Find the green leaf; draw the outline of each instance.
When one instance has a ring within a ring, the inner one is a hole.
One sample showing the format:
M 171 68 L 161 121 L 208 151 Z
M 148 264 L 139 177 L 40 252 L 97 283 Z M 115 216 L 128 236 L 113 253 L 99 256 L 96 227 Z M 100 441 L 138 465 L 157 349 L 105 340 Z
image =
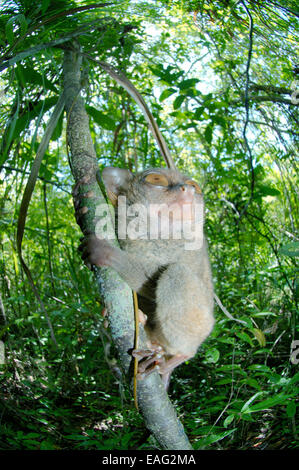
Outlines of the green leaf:
M 17 23 L 18 23 L 20 27 L 19 36 L 23 36 L 27 30 L 27 24 L 25 16 L 22 14 L 18 14 L 18 15 L 11 17 L 7 22 L 5 26 L 5 34 L 10 45 L 14 42 L 15 38 L 14 28 Z
M 261 388 L 261 387 L 258 381 L 255 379 L 249 377 L 249 378 L 242 381 L 243 382 L 247 384 L 245 385 L 247 385 L 258 390 L 262 389 Z
M 181 105 L 185 99 L 186 97 L 184 95 L 180 95 L 177 97 L 176 98 L 173 103 L 173 107 L 174 109 L 178 109 Z
M 219 350 L 215 349 L 208 350 L 205 355 L 205 358 L 207 362 L 212 363 L 217 363 L 219 359 L 220 355 L 220 354 Z
M 24 436 L 25 439 L 30 439 L 35 438 L 40 436 L 40 434 L 39 433 L 31 432 L 33 433 L 29 433 L 25 435 Z
M 260 391 L 256 393 L 248 400 L 247 400 L 241 409 L 241 413 L 247 413 L 250 408 L 250 404 L 259 396 L 263 394 L 265 392 Z
M 273 187 L 265 185 L 259 185 L 257 189 L 257 192 L 263 195 L 262 196 L 262 197 L 267 196 L 278 196 L 280 195 L 280 191 Z
M 266 341 L 264 333 L 260 329 L 256 328 L 254 328 L 253 331 L 255 337 L 259 343 L 259 344 L 261 347 L 265 347 L 266 343 Z
M 252 317 L 256 317 L 271 316 L 277 316 L 277 314 L 273 312 L 267 311 L 260 311 L 262 312 L 258 312 L 251 314 Z
M 161 93 L 161 94 L 159 98 L 160 103 L 161 102 L 168 98 L 170 96 L 177 91 L 173 88 L 169 88 L 165 90 Z
M 228 415 L 223 424 L 226 429 L 230 424 L 231 424 L 235 417 L 233 414 L 229 414 L 231 415 Z
M 251 407 L 250 412 L 264 411 L 269 409 L 277 405 L 284 404 L 285 404 L 286 401 L 288 397 L 285 395 L 279 395 L 267 399 Z
M 39 449 L 42 450 L 55 450 L 55 446 L 54 443 L 51 442 L 47 440 L 45 440 L 41 442 L 40 445 Z
M 220 126 L 224 128 L 228 127 L 227 126 L 227 123 L 225 118 L 221 116 L 216 115 L 214 116 L 213 117 L 213 121 Z
M 170 65 L 168 65 L 165 70 L 163 64 L 158 64 L 157 66 L 153 67 L 149 67 L 153 74 L 157 76 L 162 80 L 167 83 L 171 85 L 175 82 L 176 82 L 178 78 L 184 75 L 184 71 L 176 71 L 176 68 Z
M 298 372 L 291 378 L 290 383 L 290 384 L 294 384 L 298 382 L 299 382 L 299 372 Z
M 280 247 L 279 252 L 280 253 L 286 255 L 290 257 L 294 257 L 299 256 L 299 242 L 290 242 Z
M 248 334 L 244 332 L 237 332 L 236 335 L 245 342 L 246 342 L 252 346 L 253 346 L 253 344 L 252 340 Z
M 199 107 L 195 110 L 193 118 L 197 120 L 199 120 L 201 117 L 203 113 L 205 108 L 202 106 Z
M 54 141 L 58 139 L 61 136 L 63 128 L 63 125 L 64 117 L 62 112 L 61 115 L 53 132 L 52 136 L 52 140 Z
M 290 403 L 289 401 L 286 408 L 286 412 L 287 416 L 291 418 L 295 416 L 296 412 L 296 403 L 294 401 L 290 401 Z
M 31 84 L 36 84 L 41 86 L 56 93 L 57 93 L 57 89 L 54 84 L 43 75 L 38 72 L 32 68 L 26 67 L 26 68 L 19 64 L 17 68 L 19 73 L 21 73 L 21 76 L 24 82 Z
M 114 120 L 107 115 L 93 107 L 88 105 L 89 106 L 86 106 L 87 113 L 93 118 L 96 123 L 102 127 L 107 130 L 114 130 L 116 126 Z
M 42 4 L 41 9 L 43 15 L 47 10 L 50 4 L 51 0 L 42 0 Z
M 54 106 L 57 102 L 57 97 L 50 97 L 52 98 L 48 98 L 43 101 L 42 100 L 27 113 L 23 116 L 18 119 L 15 128 L 13 135 L 13 138 L 17 137 L 25 128 L 29 126 L 31 120 L 32 120 L 38 116 L 40 116 L 40 113 L 43 112 L 43 114 Z
M 262 411 L 265 411 L 277 405 L 285 404 L 288 398 L 286 395 L 280 394 L 277 395 L 273 397 L 268 398 L 254 405 L 250 406 L 252 402 L 256 397 L 265 392 L 258 392 L 258 393 L 254 395 L 251 399 L 247 401 L 241 410 L 241 413 L 250 413 Z
M 190 79 L 183 80 L 182 82 L 178 84 L 179 89 L 181 90 L 185 90 L 189 88 L 191 88 L 195 86 L 195 84 L 199 82 L 199 79 L 194 78 L 190 78 Z
M 19 93 L 17 93 L 15 99 L 16 105 L 16 109 L 14 113 L 9 122 L 5 132 L 6 132 L 6 139 L 5 146 L 2 152 L 2 155 L 0 155 L 0 164 L 2 165 L 5 160 L 7 157 L 7 152 L 11 143 L 14 138 L 15 133 L 17 125 L 19 122 Z
M 249 370 L 260 371 L 258 372 L 265 373 L 271 373 L 271 368 L 263 364 L 254 364 L 250 366 L 249 365 L 248 370 Z
M 231 434 L 237 430 L 237 428 L 234 428 L 234 429 L 222 432 L 223 433 L 215 434 L 211 434 L 201 439 L 195 443 L 194 448 L 197 449 L 201 448 L 202 447 L 207 446 L 211 444 L 219 441 L 223 439 Z
M 204 132 L 204 136 L 206 140 L 210 145 L 212 141 L 213 132 L 213 129 L 211 125 L 208 125 L 205 130 Z

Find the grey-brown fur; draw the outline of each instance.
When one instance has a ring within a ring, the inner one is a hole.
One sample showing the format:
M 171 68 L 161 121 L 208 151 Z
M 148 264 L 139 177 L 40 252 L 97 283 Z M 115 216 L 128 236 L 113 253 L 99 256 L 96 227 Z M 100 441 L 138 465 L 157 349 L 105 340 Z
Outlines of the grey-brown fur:
M 213 310 L 213 287 L 206 240 L 199 249 L 186 250 L 185 240 L 169 240 L 131 239 L 120 240 L 121 249 L 113 247 L 107 241 L 91 236 L 86 239 L 81 247 L 85 261 L 90 264 L 110 266 L 116 270 L 132 289 L 138 293 L 140 307 L 147 317 L 145 329 L 152 344 L 158 344 L 162 347 L 167 359 L 161 367 L 161 373 L 169 373 L 175 367 L 185 360 L 194 356 L 198 348 L 210 333 L 214 325 Z M 191 179 L 176 170 L 152 169 L 133 175 L 128 171 L 115 168 L 106 168 L 101 175 L 109 196 L 116 206 L 117 197 L 121 195 L 126 197 L 127 207 L 139 202 L 144 205 L 164 203 L 168 205 L 175 203 L 185 204 L 184 199 L 202 203 L 202 195 L 195 192 L 194 187 L 187 183 Z M 167 178 L 168 186 L 150 184 L 144 179 L 153 173 L 156 178 Z

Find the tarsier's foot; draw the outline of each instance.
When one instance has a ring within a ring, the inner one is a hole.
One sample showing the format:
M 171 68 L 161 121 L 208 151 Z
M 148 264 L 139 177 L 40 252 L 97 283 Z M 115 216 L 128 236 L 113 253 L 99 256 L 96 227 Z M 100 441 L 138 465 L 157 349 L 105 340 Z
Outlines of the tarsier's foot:
M 138 369 L 137 379 L 141 380 L 143 379 L 152 373 L 157 370 L 159 372 L 160 367 L 165 361 L 164 352 L 162 347 L 158 345 L 152 345 L 152 347 L 148 349 L 134 349 L 131 355 L 139 360 Z
M 137 349 L 132 351 L 132 355 L 138 359 L 140 358 L 140 362 L 138 365 L 138 370 L 137 379 L 142 380 L 155 371 L 159 373 L 166 390 L 168 389 L 171 374 L 173 369 L 190 358 L 190 356 L 180 355 L 180 354 L 172 356 L 167 355 L 161 346 L 157 345 L 152 345 L 152 349 L 140 350 Z

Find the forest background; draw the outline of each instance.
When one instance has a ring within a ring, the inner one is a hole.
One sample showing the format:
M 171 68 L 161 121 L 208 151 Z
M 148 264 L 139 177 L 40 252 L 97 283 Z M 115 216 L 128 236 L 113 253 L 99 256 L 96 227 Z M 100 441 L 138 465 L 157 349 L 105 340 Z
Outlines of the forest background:
M 107 62 L 125 73 L 147 102 L 170 148 L 177 167 L 197 180 L 203 189 L 206 208 L 205 230 L 208 241 L 216 293 L 225 308 L 215 307 L 216 327 L 194 359 L 176 369 L 172 378 L 169 394 L 194 449 L 281 449 L 298 447 L 298 424 L 296 418 L 299 372 L 299 344 L 297 311 L 298 201 L 298 105 L 299 101 L 298 28 L 298 7 L 295 1 L 226 0 L 170 1 L 144 1 L 122 0 L 96 4 L 90 1 L 34 1 L 3 1 L 0 10 L 0 139 L 0 287 L 0 378 L 1 382 L 0 449 L 154 449 L 159 445 L 145 430 L 142 418 L 135 409 L 131 393 L 119 369 L 115 348 L 108 329 L 103 328 L 102 304 L 91 273 L 84 267 L 77 249 L 81 233 L 75 219 L 71 192 L 74 181 L 70 170 L 66 139 L 66 116 L 61 115 L 41 164 L 37 183 L 31 199 L 22 242 L 22 253 L 43 303 L 44 310 L 32 289 L 18 255 L 17 235 L 22 197 L 40 141 L 63 86 L 62 68 L 64 52 L 75 38 L 83 49 L 82 90 L 100 170 L 108 165 L 128 168 L 133 171 L 165 165 L 146 122 L 134 100 L 99 67 L 98 60 Z

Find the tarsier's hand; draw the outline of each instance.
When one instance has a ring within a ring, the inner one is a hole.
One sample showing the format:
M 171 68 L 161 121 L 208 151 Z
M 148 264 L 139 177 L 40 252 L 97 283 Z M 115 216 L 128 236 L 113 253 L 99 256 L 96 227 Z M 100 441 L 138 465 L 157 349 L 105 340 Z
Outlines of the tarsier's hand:
M 111 246 L 107 240 L 97 238 L 93 233 L 83 238 L 78 250 L 82 252 L 82 258 L 87 267 L 91 268 L 91 265 L 100 266 L 111 266 L 113 259 L 112 259 L 115 249 L 113 246 Z

